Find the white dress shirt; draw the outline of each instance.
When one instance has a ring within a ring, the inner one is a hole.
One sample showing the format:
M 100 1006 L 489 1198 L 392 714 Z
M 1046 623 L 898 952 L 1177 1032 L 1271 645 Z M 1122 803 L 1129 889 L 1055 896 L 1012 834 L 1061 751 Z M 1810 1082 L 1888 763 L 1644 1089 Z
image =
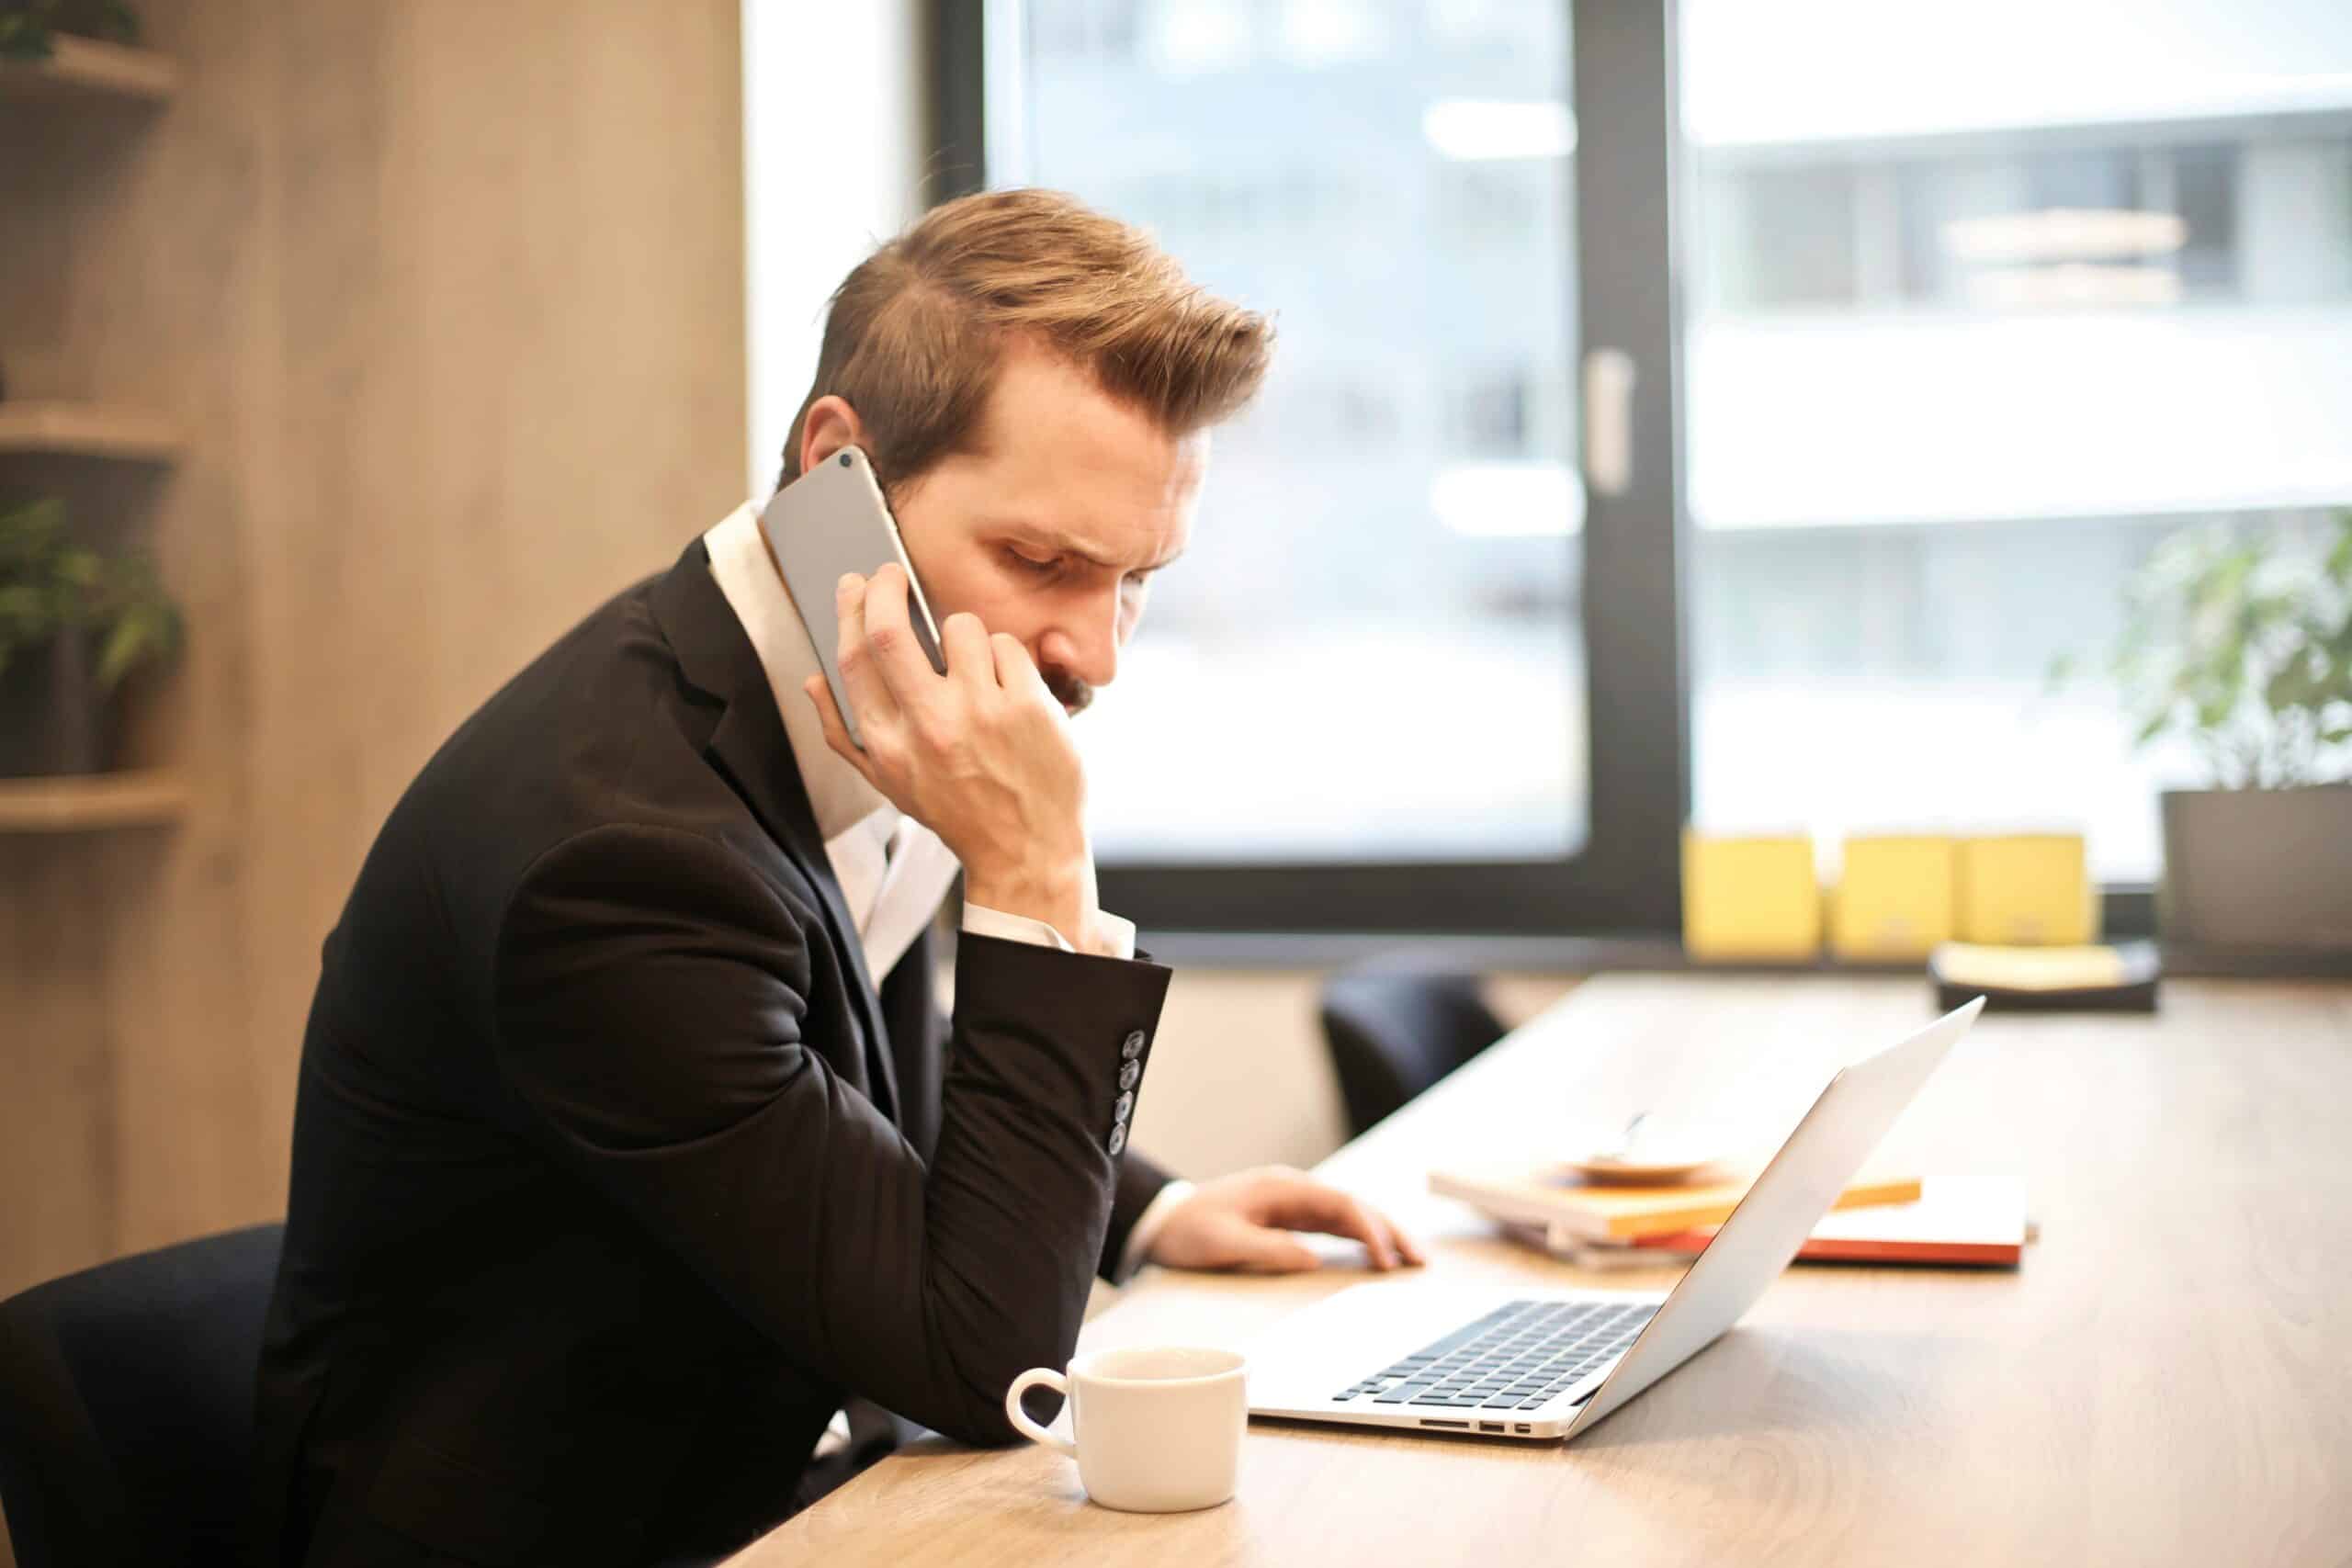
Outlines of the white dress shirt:
M 936 914 L 960 867 L 952 852 L 930 829 L 898 810 L 826 743 L 821 723 L 802 688 L 823 667 L 761 535 L 756 503 L 747 502 L 709 529 L 704 536 L 715 581 L 741 623 L 765 671 L 834 874 L 861 941 L 868 972 L 878 986 Z M 964 932 L 1077 951 L 1050 923 L 966 902 L 961 914 Z M 1136 1220 L 1123 1249 L 1117 1274 L 1123 1280 L 1139 1265 L 1172 1208 L 1191 1191 L 1191 1184 L 1172 1180 Z M 1099 921 L 1116 958 L 1133 958 L 1136 928 L 1122 918 L 1102 912 Z

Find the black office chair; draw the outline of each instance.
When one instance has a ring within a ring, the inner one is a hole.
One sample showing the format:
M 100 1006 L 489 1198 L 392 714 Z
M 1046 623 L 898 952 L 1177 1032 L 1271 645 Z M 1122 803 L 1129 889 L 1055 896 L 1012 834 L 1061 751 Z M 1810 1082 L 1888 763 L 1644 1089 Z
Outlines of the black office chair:
M 242 1561 L 254 1445 L 255 1382 L 266 1308 L 280 1251 L 282 1225 L 268 1224 L 117 1260 L 32 1288 L 0 1304 L 0 1496 L 19 1568 L 80 1568 L 91 1564 L 228 1564 Z
M 1363 1133 L 1499 1039 L 1505 1029 L 1481 998 L 1476 976 L 1386 966 L 1363 968 L 1334 976 L 1324 987 L 1320 1011 L 1327 1044 L 1340 1086 L 1351 1137 Z

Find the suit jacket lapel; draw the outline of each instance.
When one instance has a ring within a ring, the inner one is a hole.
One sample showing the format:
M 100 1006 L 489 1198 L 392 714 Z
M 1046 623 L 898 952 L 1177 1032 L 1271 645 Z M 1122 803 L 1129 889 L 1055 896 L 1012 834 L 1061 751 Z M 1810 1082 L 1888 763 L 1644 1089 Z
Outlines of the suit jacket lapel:
M 897 1118 L 898 1089 L 888 1034 L 884 1025 L 876 980 L 868 972 L 861 939 L 843 900 L 765 675 L 748 637 L 710 574 L 707 551 L 698 538 L 653 590 L 652 608 L 689 683 L 725 703 L 725 710 L 704 749 L 725 770 L 770 836 L 803 871 L 820 897 L 830 935 L 854 979 L 854 999 L 865 1039 L 865 1055 L 872 1097 L 887 1117 Z

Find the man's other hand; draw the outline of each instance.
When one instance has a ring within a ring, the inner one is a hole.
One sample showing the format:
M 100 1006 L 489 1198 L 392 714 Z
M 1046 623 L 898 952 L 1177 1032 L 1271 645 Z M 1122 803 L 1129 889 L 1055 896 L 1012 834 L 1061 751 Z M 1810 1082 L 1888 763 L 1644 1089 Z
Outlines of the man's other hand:
M 1149 1260 L 1170 1267 L 1197 1269 L 1234 1269 L 1269 1273 L 1302 1271 L 1319 1267 L 1320 1255 L 1291 1233 L 1304 1231 L 1347 1237 L 1362 1244 L 1375 1269 L 1420 1265 L 1426 1260 L 1417 1244 L 1381 1213 L 1347 1194 L 1294 1169 L 1275 1167 L 1247 1170 L 1202 1183 L 1170 1213 L 1148 1250 Z

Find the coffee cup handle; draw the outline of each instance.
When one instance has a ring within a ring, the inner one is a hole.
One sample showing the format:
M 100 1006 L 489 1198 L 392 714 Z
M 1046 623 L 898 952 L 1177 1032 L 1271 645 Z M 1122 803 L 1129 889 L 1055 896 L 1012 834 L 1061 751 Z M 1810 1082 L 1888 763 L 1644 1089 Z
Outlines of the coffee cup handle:
M 1041 1445 L 1057 1450 L 1072 1458 L 1077 1458 L 1077 1443 L 1061 1438 L 1029 1418 L 1022 1407 L 1022 1398 L 1030 1388 L 1042 1385 L 1049 1387 L 1068 1397 L 1068 1385 L 1062 1374 L 1049 1369 L 1039 1368 L 1024 1371 L 1012 1382 L 1005 1399 L 1006 1415 L 1012 1427 L 1023 1436 Z

